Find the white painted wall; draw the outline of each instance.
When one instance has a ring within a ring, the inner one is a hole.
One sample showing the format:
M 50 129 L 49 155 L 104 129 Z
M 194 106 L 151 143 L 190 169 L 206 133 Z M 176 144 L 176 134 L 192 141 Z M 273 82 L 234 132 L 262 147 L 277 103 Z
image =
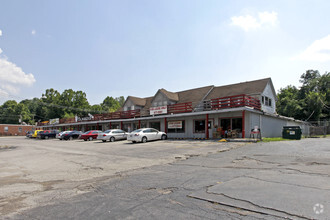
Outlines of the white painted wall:
M 260 97 L 261 106 L 262 106 L 262 110 L 268 113 L 274 114 L 276 111 L 276 94 L 274 94 L 274 93 L 269 82 L 268 82 L 263 92 Z M 262 100 L 261 96 L 266 96 L 272 99 L 272 106 L 267 106 L 263 104 L 262 104 Z
M 301 122 L 296 121 L 292 121 L 287 119 L 265 115 L 250 112 L 246 112 L 246 125 L 245 123 L 246 136 L 247 138 L 250 137 L 250 133 L 254 126 L 258 125 L 261 130 L 261 133 L 262 137 L 282 137 L 282 132 L 283 126 L 300 126 L 302 130 L 303 135 L 307 135 L 309 131 L 308 130 L 308 126 L 307 126 Z
M 130 108 L 132 109 L 130 110 L 135 110 L 131 108 L 134 108 L 133 102 L 129 99 L 128 99 L 123 107 L 124 111 L 127 111 L 129 107 Z

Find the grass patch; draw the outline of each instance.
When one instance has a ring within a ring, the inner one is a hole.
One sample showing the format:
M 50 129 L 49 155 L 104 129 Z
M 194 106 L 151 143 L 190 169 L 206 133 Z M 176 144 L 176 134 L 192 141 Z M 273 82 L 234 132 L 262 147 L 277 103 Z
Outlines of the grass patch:
M 268 142 L 283 141 L 291 141 L 296 139 L 285 139 L 281 137 L 275 137 L 273 138 L 262 138 L 262 142 Z

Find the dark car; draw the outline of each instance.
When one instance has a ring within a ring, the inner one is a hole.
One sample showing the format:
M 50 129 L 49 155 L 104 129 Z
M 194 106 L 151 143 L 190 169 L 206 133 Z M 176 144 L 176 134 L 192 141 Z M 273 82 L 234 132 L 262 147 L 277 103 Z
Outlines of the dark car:
M 28 131 L 27 133 L 26 131 L 26 137 L 28 138 L 32 138 L 33 131 L 32 133 L 32 131 Z
M 80 131 L 72 131 L 68 133 L 65 133 L 62 137 L 62 139 L 67 140 L 77 139 L 81 136 L 82 132 Z
M 45 130 L 40 132 L 39 132 L 37 136 L 38 138 L 43 139 L 55 138 L 56 136 L 59 132 L 58 130 Z
M 80 139 L 83 139 L 85 141 L 90 140 L 88 141 L 92 141 L 92 140 L 97 138 L 99 133 L 103 132 L 99 130 L 90 130 L 92 131 L 88 131 L 84 133 L 80 136 Z

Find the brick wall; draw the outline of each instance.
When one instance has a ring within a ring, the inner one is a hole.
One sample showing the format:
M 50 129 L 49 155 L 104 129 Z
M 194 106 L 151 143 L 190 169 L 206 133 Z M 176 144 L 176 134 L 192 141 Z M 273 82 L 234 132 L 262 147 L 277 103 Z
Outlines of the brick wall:
M 0 136 L 25 136 L 27 131 L 29 131 L 33 130 L 34 126 L 30 125 L 16 125 L 4 124 L 0 124 Z

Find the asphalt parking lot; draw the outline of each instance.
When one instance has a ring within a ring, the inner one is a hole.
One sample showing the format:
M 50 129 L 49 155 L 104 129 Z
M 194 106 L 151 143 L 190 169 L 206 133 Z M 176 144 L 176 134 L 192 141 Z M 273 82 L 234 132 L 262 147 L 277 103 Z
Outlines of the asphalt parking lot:
M 175 219 L 181 218 L 206 219 L 330 219 L 330 149 L 329 138 L 305 139 L 298 141 L 289 141 L 251 144 L 233 143 L 224 143 L 209 141 L 158 141 L 141 144 L 135 144 L 125 141 L 111 143 L 75 141 L 41 140 L 28 140 L 24 138 L 16 137 L 12 138 L 0 138 L 0 190 L 1 194 L 0 211 L 3 218 L 18 219 Z
M 1 137 L 0 142 L 0 192 L 1 197 L 0 204 L 0 212 L 1 216 L 14 214 L 21 210 L 29 209 L 44 204 L 52 203 L 55 199 L 63 199 L 91 191 L 91 185 L 96 186 L 112 177 L 117 176 L 124 172 L 157 165 L 167 164 L 179 160 L 183 160 L 192 156 L 212 154 L 219 151 L 223 151 L 242 146 L 242 144 L 214 144 L 214 142 L 190 141 L 157 141 L 133 144 L 127 141 L 110 142 L 74 140 L 72 141 L 62 141 L 55 139 L 46 140 L 30 139 L 23 137 Z

